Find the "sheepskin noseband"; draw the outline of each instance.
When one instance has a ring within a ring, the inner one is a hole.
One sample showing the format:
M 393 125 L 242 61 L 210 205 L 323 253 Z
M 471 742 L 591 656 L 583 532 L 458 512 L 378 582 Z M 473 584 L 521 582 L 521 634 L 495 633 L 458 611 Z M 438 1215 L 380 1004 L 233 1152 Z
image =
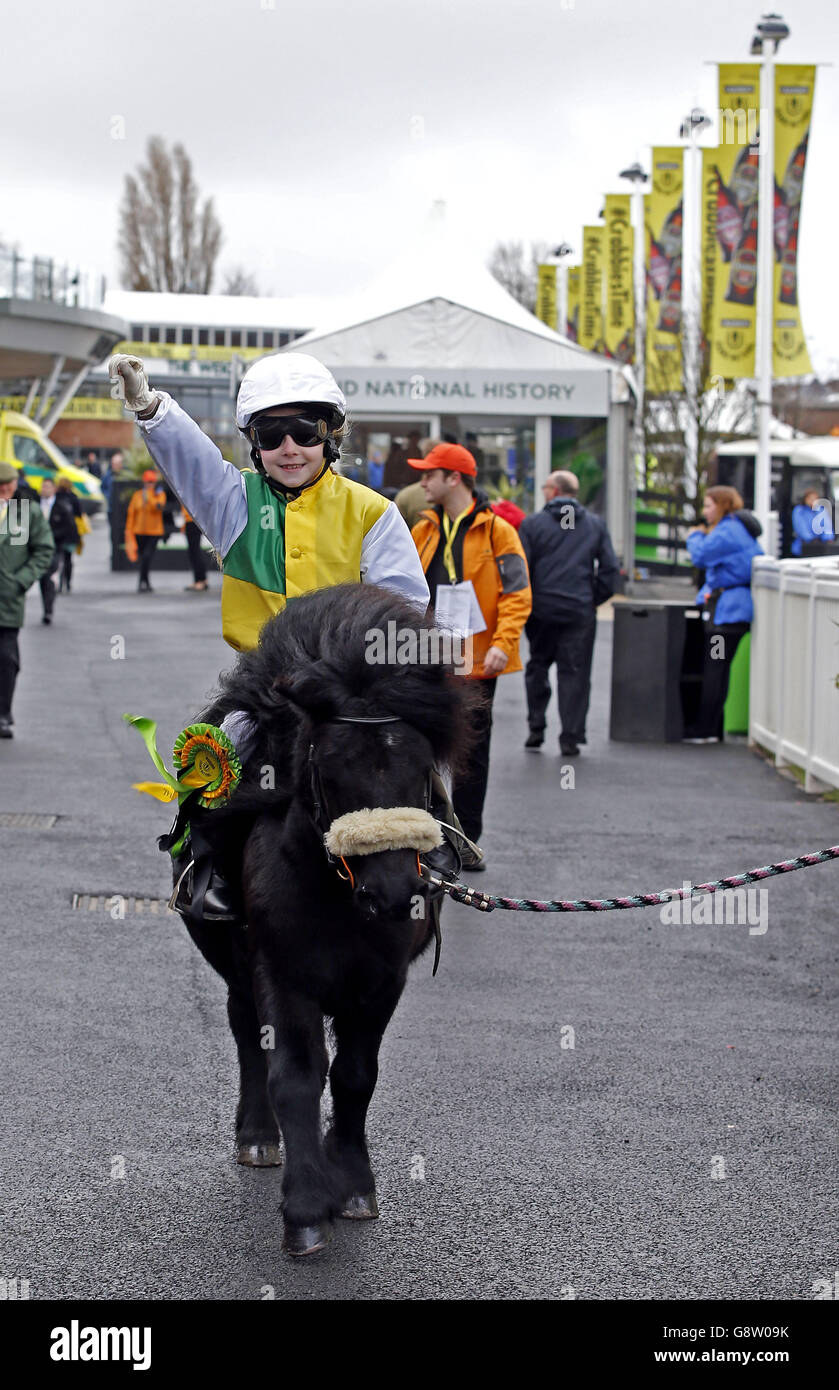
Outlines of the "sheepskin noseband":
M 412 849 L 422 852 L 435 848 L 442 843 L 442 835 L 437 821 L 428 812 L 412 807 L 364 809 L 344 814 L 333 821 L 323 838 L 326 848 L 336 859 L 367 855 L 387 850 Z

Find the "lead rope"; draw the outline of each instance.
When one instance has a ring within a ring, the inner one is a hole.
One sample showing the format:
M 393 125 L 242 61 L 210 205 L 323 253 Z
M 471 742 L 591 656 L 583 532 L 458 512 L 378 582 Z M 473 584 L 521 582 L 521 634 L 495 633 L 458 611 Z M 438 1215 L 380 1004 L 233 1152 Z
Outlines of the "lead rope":
M 432 886 L 442 888 L 453 900 L 486 912 L 498 909 L 523 912 L 599 912 L 659 905 L 725 889 L 737 888 L 775 876 L 839 859 L 839 845 L 806 854 L 707 883 L 692 885 L 688 889 L 666 890 L 662 892 L 596 899 L 561 900 L 538 900 L 487 894 L 459 881 L 447 881 L 424 866 L 424 877 Z

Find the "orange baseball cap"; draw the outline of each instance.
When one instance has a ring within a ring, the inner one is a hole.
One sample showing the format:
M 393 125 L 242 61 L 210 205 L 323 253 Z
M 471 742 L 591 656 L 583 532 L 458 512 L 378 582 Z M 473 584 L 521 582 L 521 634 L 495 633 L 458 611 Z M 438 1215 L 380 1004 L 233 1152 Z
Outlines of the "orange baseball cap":
M 153 470 L 150 469 L 143 472 L 142 476 L 142 480 L 144 483 L 151 482 L 155 482 L 159 479 L 157 473 Z
M 436 445 L 424 459 L 407 459 L 409 465 L 418 470 L 443 469 L 447 471 L 456 471 L 473 477 L 477 475 L 477 464 L 472 454 L 461 445 L 443 442 Z

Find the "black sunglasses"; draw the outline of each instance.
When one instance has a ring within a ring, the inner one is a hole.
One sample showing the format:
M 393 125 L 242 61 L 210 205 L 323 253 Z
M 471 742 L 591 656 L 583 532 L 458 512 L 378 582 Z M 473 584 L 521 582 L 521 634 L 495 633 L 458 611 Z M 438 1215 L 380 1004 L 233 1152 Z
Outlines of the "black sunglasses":
M 297 446 L 306 447 L 314 446 L 325 441 L 329 431 L 329 425 L 324 419 L 307 417 L 302 415 L 276 417 L 264 417 L 254 422 L 251 427 L 251 438 L 260 449 L 272 450 L 279 447 L 288 434 Z

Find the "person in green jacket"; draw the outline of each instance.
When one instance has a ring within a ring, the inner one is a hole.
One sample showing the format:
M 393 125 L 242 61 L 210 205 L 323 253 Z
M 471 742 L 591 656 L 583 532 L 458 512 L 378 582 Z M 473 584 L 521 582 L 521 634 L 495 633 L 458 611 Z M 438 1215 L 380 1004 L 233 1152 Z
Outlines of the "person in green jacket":
M 19 477 L 18 470 L 11 464 L 0 462 L 0 738 L 12 739 L 12 699 L 20 664 L 18 633 L 24 623 L 25 593 L 50 567 L 54 554 L 54 544 L 50 528 L 37 502 L 28 497 L 15 498 Z

